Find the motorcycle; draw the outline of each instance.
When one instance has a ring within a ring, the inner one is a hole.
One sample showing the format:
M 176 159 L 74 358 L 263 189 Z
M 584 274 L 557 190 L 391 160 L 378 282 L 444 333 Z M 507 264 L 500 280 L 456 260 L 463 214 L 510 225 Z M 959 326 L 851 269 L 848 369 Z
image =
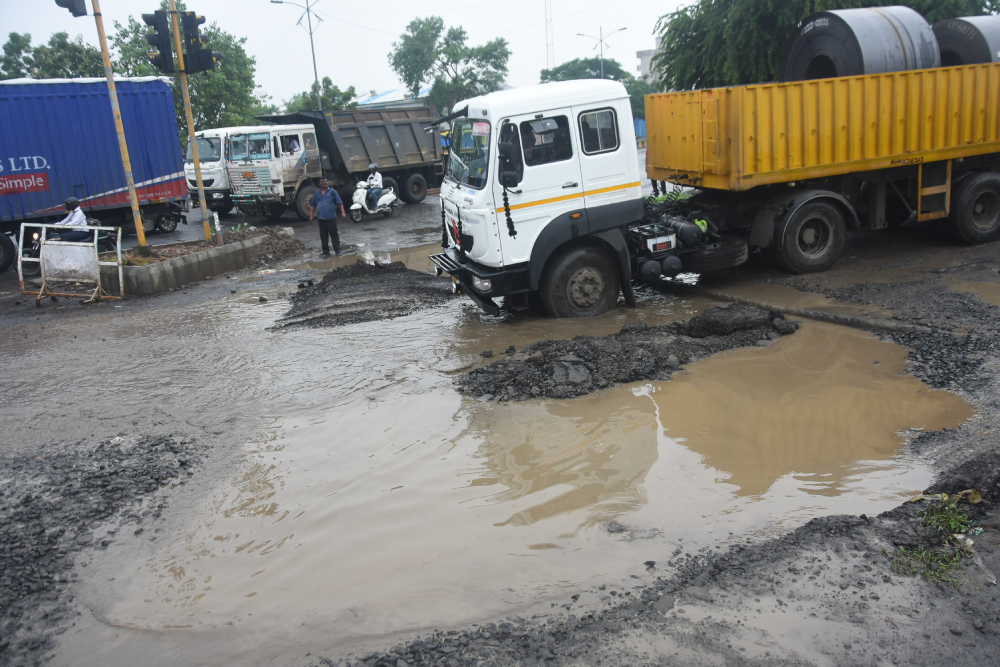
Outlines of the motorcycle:
M 118 237 L 118 228 L 114 231 L 98 231 L 97 246 L 99 253 L 112 252 L 117 251 Z M 22 257 L 29 258 L 40 258 L 41 236 L 40 230 L 32 233 L 29 247 L 27 238 L 25 242 L 25 246 L 22 250 Z M 21 271 L 24 278 L 40 276 L 41 272 L 41 262 L 28 262 L 22 264 Z M 88 219 L 88 225 L 97 226 L 101 225 L 100 220 Z M 65 231 L 74 231 L 68 227 Z
M 353 202 L 350 211 L 350 217 L 353 222 L 357 223 L 361 222 L 364 214 L 372 215 L 380 213 L 387 218 L 391 217 L 393 213 L 393 208 L 396 204 L 398 199 L 392 187 L 383 189 L 374 210 L 370 209 L 368 203 L 368 192 L 369 186 L 367 182 L 359 182 L 353 196 Z

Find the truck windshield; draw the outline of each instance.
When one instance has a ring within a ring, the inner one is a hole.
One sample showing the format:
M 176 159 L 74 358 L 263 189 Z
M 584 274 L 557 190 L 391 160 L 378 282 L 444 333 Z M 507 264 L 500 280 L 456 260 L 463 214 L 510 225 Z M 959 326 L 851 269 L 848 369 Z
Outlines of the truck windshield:
M 264 133 L 256 133 L 245 135 L 233 135 L 230 140 L 230 159 L 235 160 L 248 159 L 252 160 L 271 159 L 270 140 L 270 133 Z
M 197 138 L 197 145 L 200 162 L 218 162 L 221 158 L 221 139 L 216 137 L 211 138 Z M 185 162 L 189 163 L 193 163 L 193 156 L 194 146 L 189 142 L 187 150 L 187 156 Z
M 486 121 L 456 120 L 452 126 L 450 137 L 450 151 L 446 174 L 460 184 L 479 189 L 485 187 L 488 173 L 490 137 L 490 123 Z

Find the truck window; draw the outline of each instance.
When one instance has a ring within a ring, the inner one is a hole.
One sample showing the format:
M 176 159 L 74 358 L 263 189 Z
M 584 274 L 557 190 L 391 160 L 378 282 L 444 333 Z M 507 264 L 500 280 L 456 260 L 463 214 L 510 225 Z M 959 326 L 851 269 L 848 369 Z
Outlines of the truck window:
M 551 117 L 522 122 L 520 126 L 521 142 L 525 163 L 528 167 L 571 159 L 573 154 L 568 120 L 566 116 Z
M 254 160 L 269 159 L 272 157 L 270 146 L 270 137 L 269 133 L 255 133 L 248 135 L 248 146 L 249 158 Z
M 307 133 L 303 135 L 305 150 L 315 150 L 317 147 L 315 136 L 313 133 Z
M 579 117 L 583 150 L 585 154 L 589 155 L 617 150 L 619 143 L 619 137 L 615 113 L 613 109 L 603 109 L 581 113 Z
M 197 146 L 199 154 L 199 160 L 201 163 L 210 162 L 218 162 L 221 158 L 221 139 L 216 137 L 209 138 L 197 138 Z M 188 163 L 193 163 L 193 145 L 189 140 L 187 151 L 187 155 L 185 161 Z
M 455 120 L 451 132 L 451 149 L 445 174 L 460 184 L 482 190 L 487 182 L 491 125 L 488 121 Z
M 282 152 L 286 154 L 290 154 L 298 152 L 301 150 L 301 144 L 298 135 L 281 136 L 281 142 Z
M 246 135 L 235 135 L 230 138 L 230 159 L 234 160 L 245 159 L 247 158 L 247 139 Z

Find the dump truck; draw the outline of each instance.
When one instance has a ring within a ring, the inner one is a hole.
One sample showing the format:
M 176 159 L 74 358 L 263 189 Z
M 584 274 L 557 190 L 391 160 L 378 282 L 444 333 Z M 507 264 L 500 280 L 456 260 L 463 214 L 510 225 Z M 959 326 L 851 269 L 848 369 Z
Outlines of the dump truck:
M 99 78 L 35 80 L 17 79 L 0 82 L 0 205 L 0 272 L 9 268 L 16 255 L 14 240 L 22 224 L 30 222 L 51 223 L 65 218 L 64 200 L 76 196 L 88 218 L 98 219 L 103 224 L 133 230 L 131 206 L 106 79 Z M 172 231 L 182 221 L 188 197 L 170 79 L 154 77 L 115 78 L 117 93 L 144 230 Z
M 752 248 L 761 248 L 793 274 L 827 270 L 843 252 L 848 230 L 893 228 L 908 221 L 937 221 L 958 243 L 977 244 L 1000 239 L 1000 63 L 977 64 L 655 94 L 645 97 L 647 128 L 646 174 L 650 179 L 698 189 L 687 203 L 724 232 L 744 234 Z
M 430 107 L 320 112 L 304 111 L 286 114 L 257 116 L 266 126 L 247 128 L 226 137 L 226 163 L 232 203 L 245 214 L 278 217 L 290 206 L 294 206 L 300 217 L 309 219 L 308 202 L 322 177 L 346 200 L 350 201 L 357 182 L 366 180 L 370 163 L 376 163 L 383 176 L 384 187 L 392 188 L 404 202 L 418 203 L 425 198 L 428 188 L 439 186 L 443 173 L 443 151 L 440 134 L 436 127 L 429 127 L 436 116 Z

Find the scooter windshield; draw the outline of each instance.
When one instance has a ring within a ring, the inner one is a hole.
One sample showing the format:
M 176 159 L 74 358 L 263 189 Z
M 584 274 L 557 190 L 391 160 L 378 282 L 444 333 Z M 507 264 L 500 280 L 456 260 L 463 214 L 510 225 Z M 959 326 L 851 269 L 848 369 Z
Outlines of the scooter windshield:
M 457 120 L 452 123 L 449 158 L 446 174 L 460 184 L 477 189 L 484 188 L 487 181 L 489 161 L 490 133 L 491 127 L 489 121 Z

